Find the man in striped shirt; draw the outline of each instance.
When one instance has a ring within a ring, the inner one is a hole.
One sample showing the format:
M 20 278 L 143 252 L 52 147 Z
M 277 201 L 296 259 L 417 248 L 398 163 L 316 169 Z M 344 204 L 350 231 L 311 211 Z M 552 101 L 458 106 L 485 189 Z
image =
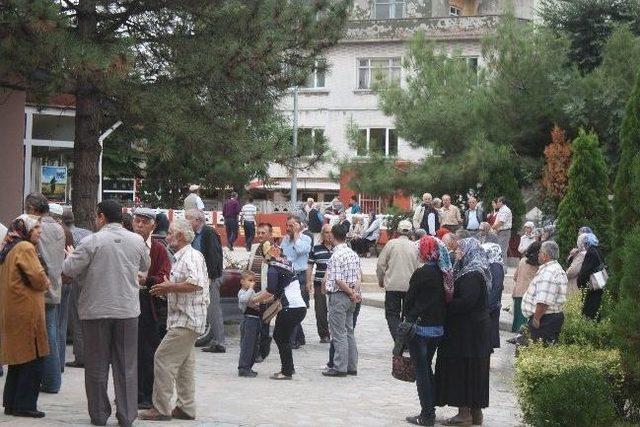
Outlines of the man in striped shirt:
M 255 219 L 257 211 L 257 207 L 253 203 L 254 199 L 250 196 L 247 203 L 243 205 L 240 214 L 240 219 L 243 226 L 244 231 L 245 235 L 245 245 L 248 252 L 250 252 L 255 235 L 256 231 L 255 224 Z
M 169 245 L 175 252 L 176 261 L 172 267 L 170 280 L 154 285 L 149 292 L 155 296 L 166 296 L 168 305 L 167 332 L 155 353 L 154 366 L 153 408 L 140 414 L 140 419 L 159 421 L 171 420 L 172 418 L 190 420 L 195 419 L 195 341 L 200 334 L 204 333 L 207 315 L 207 307 L 209 303 L 209 280 L 205 260 L 202 254 L 191 246 L 195 234 L 188 220 L 177 219 L 171 224 L 167 238 Z M 177 391 L 177 405 L 172 411 L 171 402 L 174 386 Z
M 327 307 L 326 296 L 322 284 L 325 274 L 327 268 L 327 264 L 331 256 L 333 248 L 333 242 L 330 224 L 326 224 L 322 227 L 321 234 L 320 243 L 314 246 L 309 255 L 306 286 L 309 293 L 313 290 L 315 311 L 317 328 L 321 343 L 330 343 L 330 336 L 327 315 Z M 312 274 L 315 266 L 315 275 Z

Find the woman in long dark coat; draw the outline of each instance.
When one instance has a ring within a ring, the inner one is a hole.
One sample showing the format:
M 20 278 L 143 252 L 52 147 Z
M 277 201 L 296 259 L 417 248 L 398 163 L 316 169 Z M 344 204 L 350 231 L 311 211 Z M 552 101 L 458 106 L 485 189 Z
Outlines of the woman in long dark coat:
M 501 247 L 495 243 L 486 243 L 481 245 L 487 255 L 489 263 L 489 269 L 491 274 L 492 282 L 491 290 L 489 294 L 490 335 L 491 348 L 500 348 L 499 323 L 502 294 L 504 287 L 505 268 L 503 260 Z
M 445 334 L 438 351 L 435 377 L 437 406 L 458 406 L 458 414 L 444 422 L 444 425 L 469 425 L 482 423 L 482 409 L 489 406 L 489 363 L 491 350 L 490 335 L 490 320 L 488 304 L 491 281 L 488 258 L 477 240 L 472 238 L 459 240 L 456 256 L 457 260 L 454 266 L 454 291 L 453 298 L 447 306 L 447 314 L 445 322 Z
M 583 303 L 582 314 L 587 317 L 592 319 L 597 320 L 603 294 L 603 289 L 590 289 L 590 275 L 601 270 L 604 264 L 604 255 L 599 247 L 599 242 L 596 236 L 592 233 L 587 233 L 584 238 L 586 247 L 586 251 L 580 271 L 577 278 L 577 286 L 581 289 L 586 289 Z

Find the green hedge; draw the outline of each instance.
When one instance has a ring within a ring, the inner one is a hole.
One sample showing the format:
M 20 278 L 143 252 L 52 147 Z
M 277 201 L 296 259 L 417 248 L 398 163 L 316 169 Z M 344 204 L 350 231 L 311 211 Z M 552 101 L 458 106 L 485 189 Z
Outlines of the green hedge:
M 573 426 L 596 427 L 614 424 L 619 419 L 617 414 L 622 404 L 622 392 L 623 376 L 620 356 L 618 350 L 596 350 L 589 346 L 573 345 L 562 345 L 544 346 L 540 344 L 532 344 L 521 349 L 516 362 L 516 389 L 525 422 L 533 426 Z
M 575 344 L 589 346 L 599 349 L 609 349 L 614 347 L 614 332 L 612 323 L 609 318 L 603 318 L 599 323 L 582 315 L 581 311 L 582 307 L 582 298 L 580 294 L 574 294 L 569 297 L 563 308 L 565 319 L 558 341 L 561 344 Z M 604 298 L 603 305 L 605 305 L 608 298 Z

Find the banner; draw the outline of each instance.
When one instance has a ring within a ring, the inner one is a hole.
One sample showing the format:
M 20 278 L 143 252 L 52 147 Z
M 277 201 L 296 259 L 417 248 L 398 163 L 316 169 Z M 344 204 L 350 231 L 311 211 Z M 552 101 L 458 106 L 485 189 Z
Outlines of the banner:
M 67 167 L 51 166 L 41 166 L 41 192 L 50 202 L 66 203 L 67 176 Z

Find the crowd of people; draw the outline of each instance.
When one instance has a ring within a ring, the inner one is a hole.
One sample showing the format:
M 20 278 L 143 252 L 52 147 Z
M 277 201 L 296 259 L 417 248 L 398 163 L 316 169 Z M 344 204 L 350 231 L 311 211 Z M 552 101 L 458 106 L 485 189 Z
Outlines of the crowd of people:
M 223 263 L 222 238 L 206 223 L 197 186 L 193 186 L 185 204 L 185 219 L 167 217 L 145 207 L 134 210 L 127 230 L 122 208 L 115 200 L 98 203 L 95 233 L 75 226 L 72 210 L 48 202 L 42 194 L 32 193 L 25 198 L 25 212 L 11 223 L 0 247 L 0 357 L 8 369 L 3 398 L 5 414 L 22 417 L 45 417 L 37 406 L 38 393 L 59 393 L 64 367 L 84 368 L 86 396 L 91 423 L 104 426 L 112 411 L 106 388 L 111 367 L 116 398 L 116 417 L 120 425 L 130 426 L 136 418 L 158 421 L 195 419 L 195 346 L 210 326 L 202 351 L 214 353 L 226 352 L 220 293 Z M 412 219 L 401 220 L 379 255 L 376 270 L 379 286 L 385 290 L 385 316 L 396 351 L 408 350 L 414 362 L 421 413 L 405 418 L 411 424 L 434 425 L 436 406 L 450 405 L 460 409 L 445 425 L 482 425 L 482 409 L 489 405 L 489 366 L 492 350 L 500 346 L 499 323 L 512 216 L 504 198 L 495 199 L 492 212 L 485 213 L 475 197 L 469 197 L 463 213 L 445 194 L 440 201 L 426 192 Z M 238 220 L 250 231 L 248 249 L 251 253 L 237 297 L 242 316 L 238 376 L 256 378 L 255 365 L 269 356 L 272 337 L 278 349 L 281 369 L 269 377 L 274 380 L 290 380 L 295 376 L 294 351 L 307 343 L 302 324 L 313 296 L 317 332 L 320 342 L 328 344 L 325 377 L 357 376 L 358 350 L 354 331 L 360 310 L 362 275 L 361 257 L 378 239 L 382 222 L 373 215 L 365 226 L 356 197 L 349 204 L 350 222 L 341 202 L 336 201 L 323 213 L 311 199 L 303 206 L 303 215 L 289 215 L 284 236 L 276 240 L 271 223 L 257 223 L 256 209 L 251 200 L 242 207 L 235 192 L 225 203 L 225 226 L 232 242 L 237 235 Z M 571 280 L 585 291 L 583 314 L 596 320 L 603 289 L 592 286 L 594 273 L 602 270 L 604 257 L 597 238 L 588 227 L 581 228 L 565 272 L 558 262 L 559 251 L 550 228 L 537 232 L 534 224 L 526 222 L 518 249 L 522 257 L 515 272 L 513 293 L 514 331 L 526 329 L 531 337 L 550 343 L 557 340 L 564 320 L 562 310 Z M 67 323 L 71 322 L 74 361 L 65 362 Z M 327 213 L 337 218 L 331 225 Z M 175 390 L 177 405 L 171 405 Z

